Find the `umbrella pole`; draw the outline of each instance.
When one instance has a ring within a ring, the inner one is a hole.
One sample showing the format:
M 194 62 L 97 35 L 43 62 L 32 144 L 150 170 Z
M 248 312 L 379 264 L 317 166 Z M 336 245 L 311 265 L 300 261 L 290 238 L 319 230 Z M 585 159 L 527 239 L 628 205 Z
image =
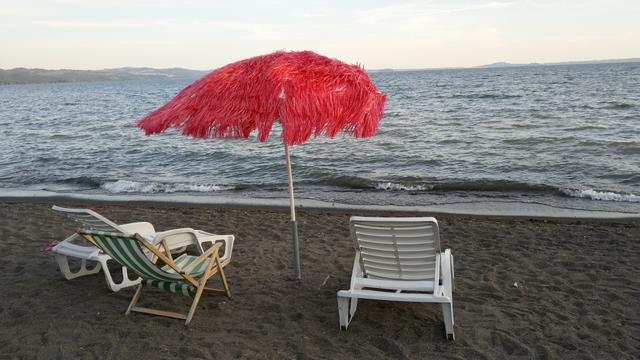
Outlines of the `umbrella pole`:
M 296 218 L 295 208 L 295 204 L 293 186 L 293 180 L 291 167 L 291 163 L 288 145 L 284 144 L 288 177 L 288 181 L 289 197 L 291 216 L 292 235 L 293 243 L 294 270 L 296 279 L 300 280 L 301 276 L 299 254 L 299 247 L 298 230 Z

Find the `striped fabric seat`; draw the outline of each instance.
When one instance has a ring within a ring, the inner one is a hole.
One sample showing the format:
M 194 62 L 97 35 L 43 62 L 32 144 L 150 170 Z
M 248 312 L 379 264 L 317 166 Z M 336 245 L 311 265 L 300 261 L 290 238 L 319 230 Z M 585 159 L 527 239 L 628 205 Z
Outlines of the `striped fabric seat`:
M 152 279 L 170 282 L 185 280 L 181 275 L 175 272 L 169 273 L 160 268 L 149 259 L 145 253 L 140 243 L 133 237 L 120 233 L 100 232 L 92 231 L 91 234 L 97 245 L 116 261 L 136 272 L 145 279 Z
M 99 231 L 131 235 L 138 234 L 148 242 L 157 246 L 168 247 L 171 254 L 177 254 L 185 252 L 190 245 L 201 254 L 207 249 L 203 245 L 208 243 L 212 245 L 218 242 L 224 242 L 224 250 L 221 260 L 225 264 L 230 262 L 234 239 L 234 235 L 219 235 L 189 228 L 179 228 L 160 232 L 156 232 L 154 226 L 148 222 L 137 222 L 125 224 L 118 224 L 89 209 L 53 206 L 52 209 L 60 212 L 68 217 L 76 223 L 78 228 L 88 231 Z M 74 233 L 55 246 L 52 250 L 61 273 L 68 280 L 78 277 L 97 273 L 102 270 L 110 290 L 116 292 L 122 289 L 140 284 L 144 280 L 124 266 L 121 267 L 122 275 L 122 280 L 112 278 L 111 273 L 115 261 L 94 243 L 90 244 L 79 235 Z M 72 257 L 82 260 L 78 271 L 72 271 L 74 264 L 69 262 Z M 154 260 L 155 254 L 144 247 L 142 248 L 149 259 Z M 98 263 L 93 268 L 87 267 L 88 261 Z M 201 268 L 198 273 L 205 272 Z
M 143 282 L 139 285 L 126 313 L 132 311 L 181 319 L 185 319 L 185 325 L 189 324 L 194 314 L 201 296 L 204 290 L 222 291 L 230 298 L 230 293 L 223 269 L 224 264 L 220 260 L 219 253 L 222 243 L 217 243 L 198 256 L 184 254 L 176 259 L 172 259 L 168 245 L 163 240 L 164 253 L 139 235 L 129 235 L 121 233 L 79 230 L 79 234 L 102 250 L 114 260 L 139 274 L 143 278 Z M 143 285 L 149 286 L 173 293 L 185 295 L 193 298 L 189 312 L 185 314 L 135 306 L 139 300 Z M 215 274 L 219 274 L 224 289 L 212 289 L 206 287 L 207 280 Z M 164 262 L 165 266 L 159 267 L 155 262 L 156 258 Z M 153 255 L 151 260 L 146 252 L 147 251 Z
M 190 297 L 194 297 L 196 290 L 194 286 L 189 284 L 163 281 L 151 279 L 147 279 L 146 284 L 168 292 L 184 295 Z
M 187 268 L 197 257 L 190 255 L 184 254 L 174 260 L 174 263 L 181 269 Z M 189 275 L 196 277 L 202 274 L 206 269 L 208 265 L 210 260 L 206 259 L 195 267 L 189 273 Z M 176 273 L 174 269 L 167 265 L 166 265 L 161 269 L 168 273 Z

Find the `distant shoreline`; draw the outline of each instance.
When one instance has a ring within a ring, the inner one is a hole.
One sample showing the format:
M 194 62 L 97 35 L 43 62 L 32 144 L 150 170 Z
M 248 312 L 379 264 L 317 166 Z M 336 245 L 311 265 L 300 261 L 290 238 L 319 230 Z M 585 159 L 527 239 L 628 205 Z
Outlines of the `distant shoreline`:
M 449 67 L 427 68 L 418 68 L 396 69 L 391 68 L 379 69 L 370 69 L 369 72 L 387 72 L 394 71 L 403 72 L 408 71 L 451 70 L 487 69 L 496 68 L 509 68 L 522 67 L 541 66 L 539 67 L 548 66 L 579 65 L 620 64 L 640 63 L 640 58 L 628 58 L 624 59 L 614 59 L 598 60 L 576 61 L 555 62 L 541 63 L 520 63 L 498 62 L 482 65 L 467 67 Z
M 38 84 L 47 83 L 66 83 L 100 81 L 131 80 L 158 79 L 175 79 L 194 80 L 206 74 L 212 70 L 194 70 L 182 68 L 174 68 L 160 69 L 144 67 L 129 67 L 95 70 L 83 70 L 61 69 L 53 70 L 34 68 L 24 68 L 20 67 L 11 69 L 0 69 L 0 85 Z M 521 64 L 502 62 L 469 67 L 412 68 L 395 69 L 397 68 L 367 69 L 370 73 L 393 72 L 441 70 L 472 69 L 482 69 L 514 67 L 543 66 L 575 65 L 611 64 L 634 63 L 640 63 L 640 58 L 628 58 L 624 59 L 616 59 L 543 63 L 533 63 Z
M 0 85 L 8 85 L 50 83 L 66 83 L 100 81 L 129 80 L 160 79 L 178 79 L 193 80 L 205 75 L 208 71 L 203 71 L 178 68 L 161 69 L 147 68 L 136 68 L 128 67 L 123 68 L 96 70 L 75 70 L 67 69 L 53 70 L 39 69 L 17 68 L 6 70 L 0 69 Z

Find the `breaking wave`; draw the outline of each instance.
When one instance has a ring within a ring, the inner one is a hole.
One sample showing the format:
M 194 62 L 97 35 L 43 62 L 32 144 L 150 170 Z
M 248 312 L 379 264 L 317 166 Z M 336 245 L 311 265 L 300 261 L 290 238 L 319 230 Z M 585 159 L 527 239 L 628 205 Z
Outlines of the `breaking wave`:
M 406 185 L 388 182 L 384 183 L 378 183 L 375 188 L 379 190 L 396 191 L 425 191 L 431 189 L 425 185 Z
M 447 192 L 452 191 L 477 192 L 494 192 L 517 193 L 537 193 L 541 194 L 546 193 L 593 200 L 604 201 L 629 202 L 640 202 L 640 195 L 629 193 L 620 193 L 609 191 L 601 191 L 590 189 L 579 190 L 558 188 L 551 186 L 539 184 L 530 184 L 513 181 L 501 180 L 479 180 L 477 181 L 469 181 L 427 184 L 428 183 L 413 184 L 409 184 L 389 182 L 380 182 L 375 185 L 375 190 L 392 191 L 406 191 L 410 192 L 433 191 Z
M 594 200 L 608 201 L 629 202 L 640 202 L 640 195 L 619 193 L 607 191 L 597 191 L 592 189 L 582 190 L 577 190 L 567 189 L 562 191 L 567 195 L 573 197 L 584 198 Z
M 174 183 L 142 182 L 140 182 L 125 180 L 116 180 L 118 181 L 104 183 L 99 187 L 111 193 L 164 193 L 187 192 L 214 192 L 234 189 L 230 186 L 210 184 L 196 184 Z
M 468 181 L 436 182 L 431 183 L 427 182 L 414 182 L 408 183 L 380 182 L 375 185 L 375 189 L 379 190 L 394 191 L 442 191 L 440 192 L 455 191 L 484 192 L 511 192 L 534 193 L 540 193 L 547 192 L 556 193 L 560 191 L 553 187 L 545 185 L 531 184 L 507 180 L 466 180 Z

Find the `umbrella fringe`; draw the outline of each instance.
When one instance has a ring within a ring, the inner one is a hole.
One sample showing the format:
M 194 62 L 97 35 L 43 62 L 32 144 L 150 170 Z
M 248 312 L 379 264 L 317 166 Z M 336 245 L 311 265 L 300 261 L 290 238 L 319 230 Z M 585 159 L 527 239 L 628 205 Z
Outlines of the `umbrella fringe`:
M 276 120 L 282 125 L 282 142 L 288 145 L 302 144 L 310 138 L 323 135 L 334 137 L 343 133 L 359 138 L 372 136 L 377 131 L 379 122 L 383 115 L 386 96 L 377 89 L 362 66 L 348 64 L 316 54 L 310 51 L 294 52 L 279 52 L 247 59 L 217 69 L 183 89 L 170 101 L 141 119 L 138 124 L 147 135 L 161 132 L 172 126 L 187 135 L 200 138 L 247 138 L 256 130 L 259 141 L 266 141 Z

